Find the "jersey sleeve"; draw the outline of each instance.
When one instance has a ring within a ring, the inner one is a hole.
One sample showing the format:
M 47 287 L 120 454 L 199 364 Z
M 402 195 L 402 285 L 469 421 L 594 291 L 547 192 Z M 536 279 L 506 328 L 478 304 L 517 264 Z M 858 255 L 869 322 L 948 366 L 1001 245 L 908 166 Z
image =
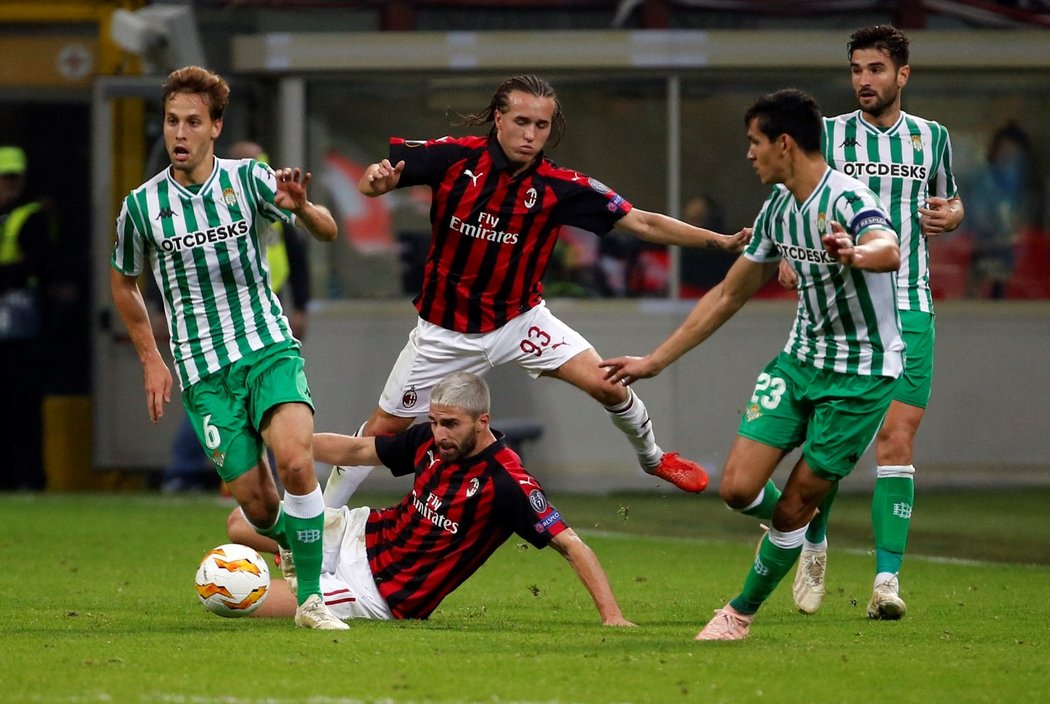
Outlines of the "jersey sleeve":
M 577 227 L 603 236 L 611 231 L 620 219 L 633 209 L 632 204 L 599 180 L 574 172 L 567 184 L 556 208 L 558 222 L 562 224 Z
M 508 522 L 511 529 L 519 536 L 537 548 L 542 548 L 548 545 L 553 538 L 569 527 L 557 509 L 548 501 L 542 488 L 537 480 L 519 465 L 515 466 L 505 466 L 506 473 L 497 477 L 502 506 L 500 511 Z
M 428 424 L 423 423 L 412 426 L 404 432 L 389 436 L 375 437 L 376 451 L 379 459 L 391 472 L 395 476 L 403 476 L 415 473 L 416 458 L 417 452 L 422 445 L 432 440 L 433 435 Z
M 295 218 L 292 212 L 279 207 L 275 204 L 277 189 L 276 177 L 272 168 L 267 164 L 253 160 L 246 160 L 250 183 L 257 198 L 257 210 L 263 217 L 272 222 L 294 223 Z
M 778 261 L 781 257 L 780 252 L 772 236 L 773 216 L 772 218 L 773 204 L 782 194 L 782 187 L 776 186 L 766 199 L 754 221 L 752 238 L 742 255 L 757 263 L 764 263 Z
M 853 238 L 854 242 L 859 242 L 864 235 L 873 230 L 884 230 L 892 232 L 899 237 L 880 199 L 870 190 L 859 188 L 855 190 L 841 192 L 834 202 L 834 210 L 835 218 Z
M 942 126 L 940 130 L 943 136 L 937 167 L 934 172 L 929 189 L 931 195 L 944 198 L 954 198 L 959 194 L 953 170 L 953 157 L 950 136 L 946 128 Z
M 111 260 L 112 267 L 126 276 L 137 276 L 142 273 L 145 259 L 145 241 L 143 233 L 143 218 L 131 193 L 124 200 L 116 222 L 116 235 Z
M 430 140 L 408 140 L 398 137 L 390 138 L 389 159 L 392 165 L 404 160 L 405 166 L 398 183 L 398 188 L 422 185 L 437 186 L 449 168 L 463 153 L 462 145 L 447 137 Z

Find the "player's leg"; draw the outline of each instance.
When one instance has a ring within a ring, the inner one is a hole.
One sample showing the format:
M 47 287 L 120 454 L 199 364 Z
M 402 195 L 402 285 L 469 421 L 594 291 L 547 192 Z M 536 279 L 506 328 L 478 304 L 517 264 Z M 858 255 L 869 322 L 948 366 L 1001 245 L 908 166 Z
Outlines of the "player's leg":
M 762 539 L 748 571 L 740 594 L 720 609 L 716 610 L 715 615 L 696 636 L 696 640 L 741 640 L 747 637 L 754 615 L 794 562 L 798 552 L 792 548 L 799 530 L 787 531 L 777 527 L 775 522 Z M 777 520 L 775 508 L 781 504 L 784 498 L 769 479 L 787 451 L 738 435 L 730 451 L 720 485 L 720 495 L 728 507 L 750 515 Z
M 900 311 L 903 334 L 907 347 L 906 367 L 895 391 L 894 398 L 876 440 L 876 479 L 871 508 L 876 558 L 876 573 L 868 614 L 874 618 L 896 619 L 904 615 L 907 607 L 899 595 L 899 574 L 905 553 L 915 496 L 913 455 L 915 439 L 932 391 L 935 333 L 934 316 L 916 311 Z

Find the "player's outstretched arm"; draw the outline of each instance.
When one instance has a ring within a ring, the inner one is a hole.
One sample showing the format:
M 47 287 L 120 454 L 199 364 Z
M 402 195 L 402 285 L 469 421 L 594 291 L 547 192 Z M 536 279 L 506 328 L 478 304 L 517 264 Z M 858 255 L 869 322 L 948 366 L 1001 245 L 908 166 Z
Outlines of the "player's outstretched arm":
M 151 421 L 156 424 L 164 414 L 164 404 L 170 402 L 173 380 L 171 372 L 164 361 L 158 348 L 152 328 L 150 317 L 137 282 L 137 277 L 127 276 L 111 267 L 110 274 L 111 291 L 114 304 L 127 330 L 138 355 L 143 368 L 147 408 Z
M 734 263 L 724 280 L 703 296 L 679 327 L 654 350 L 644 357 L 625 356 L 603 359 L 599 364 L 605 371 L 604 379 L 628 385 L 638 379 L 654 377 L 684 354 L 708 338 L 729 319 L 768 281 L 777 273 L 777 262 L 760 264 L 740 256 Z
M 331 433 L 315 433 L 313 437 L 313 452 L 315 460 L 322 463 L 349 467 L 362 466 L 370 467 L 381 463 L 375 448 L 375 437 L 360 437 Z
M 742 251 L 751 238 L 751 228 L 744 228 L 732 235 L 727 236 L 707 229 L 693 226 L 669 216 L 634 208 L 617 223 L 642 240 L 659 244 L 722 250 L 735 253 Z
M 603 625 L 632 627 L 636 625 L 624 618 L 610 586 L 606 575 L 595 554 L 572 529 L 568 528 L 553 538 L 551 546 L 565 558 L 573 568 L 581 582 L 590 594 L 601 616 Z

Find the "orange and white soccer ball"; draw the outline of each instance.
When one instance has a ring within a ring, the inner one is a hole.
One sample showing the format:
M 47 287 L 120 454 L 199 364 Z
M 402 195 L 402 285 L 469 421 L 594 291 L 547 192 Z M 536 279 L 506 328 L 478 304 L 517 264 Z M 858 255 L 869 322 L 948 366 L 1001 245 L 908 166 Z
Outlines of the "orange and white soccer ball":
M 257 551 L 244 545 L 231 543 L 218 546 L 207 553 L 201 562 L 196 574 L 196 592 L 201 602 L 207 609 L 220 616 L 227 617 L 244 617 L 258 609 L 268 595 L 270 584 L 269 569 L 265 560 Z

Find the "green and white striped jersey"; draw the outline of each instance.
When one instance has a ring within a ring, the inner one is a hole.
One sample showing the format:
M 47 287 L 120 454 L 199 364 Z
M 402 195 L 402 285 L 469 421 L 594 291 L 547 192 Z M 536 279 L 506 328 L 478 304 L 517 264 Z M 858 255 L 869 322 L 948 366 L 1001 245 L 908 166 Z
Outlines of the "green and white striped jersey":
M 279 300 L 270 287 L 264 234 L 272 221 L 293 222 L 293 216 L 275 205 L 276 179 L 271 167 L 250 159 L 234 160 L 216 158 L 212 173 L 196 192 L 177 183 L 167 168 L 125 197 L 116 226 L 116 237 L 111 264 L 120 273 L 135 277 L 143 271 L 147 257 L 163 299 L 175 365 L 183 389 L 263 346 L 294 339 Z
M 867 376 L 898 377 L 902 372 L 904 347 L 895 297 L 897 275 L 893 272 L 875 273 L 841 265 L 824 248 L 821 237 L 831 232 L 830 221 L 837 221 L 856 239 L 873 228 L 891 229 L 887 214 L 877 196 L 857 180 L 828 168 L 814 192 L 801 205 L 784 185 L 776 185 L 755 220 L 753 238 L 743 255 L 759 264 L 786 258 L 798 275 L 798 305 L 796 317 L 784 351 L 806 364 L 830 371 Z
M 894 227 L 900 238 L 901 264 L 898 276 L 898 305 L 901 310 L 933 312 L 933 302 L 929 282 L 929 257 L 926 237 L 921 234 L 919 208 L 924 206 L 928 196 L 951 198 L 958 193 L 952 169 L 952 150 L 947 129 L 938 123 L 902 113 L 896 123 L 888 129 L 881 129 L 866 122 L 858 110 L 852 113 L 824 119 L 824 152 L 826 160 L 835 169 L 860 180 L 879 196 L 886 205 Z

